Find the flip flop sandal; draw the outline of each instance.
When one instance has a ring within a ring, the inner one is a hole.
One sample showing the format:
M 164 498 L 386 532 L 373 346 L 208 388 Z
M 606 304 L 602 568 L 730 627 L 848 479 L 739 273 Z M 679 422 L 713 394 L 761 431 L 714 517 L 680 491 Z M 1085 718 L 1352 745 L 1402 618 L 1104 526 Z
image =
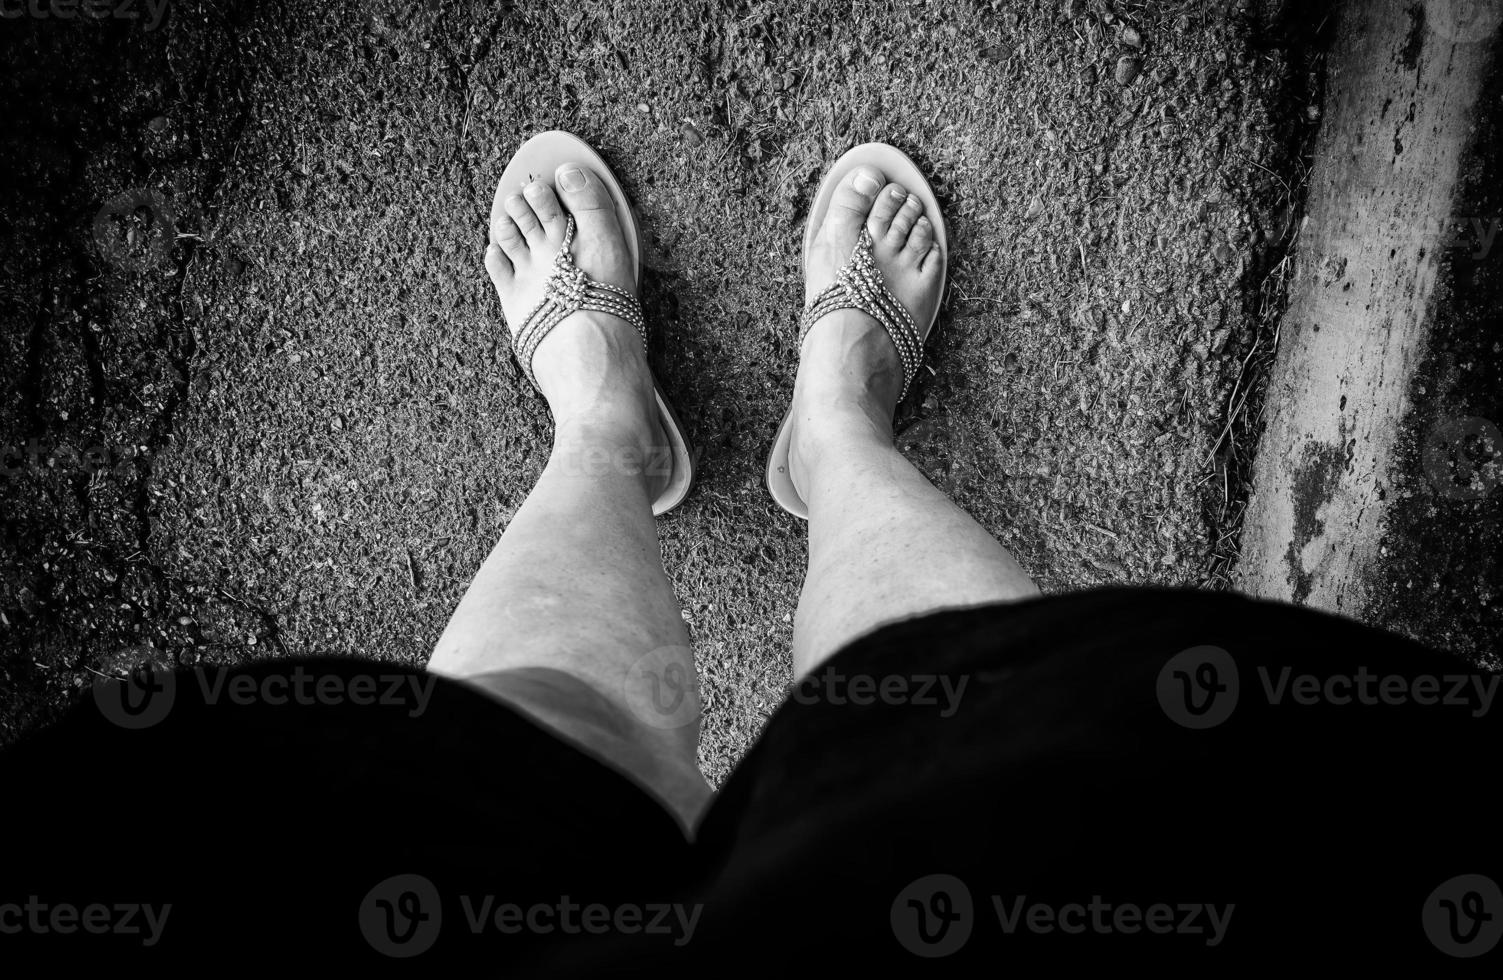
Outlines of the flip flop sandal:
M 547 284 L 544 300 L 528 314 L 513 335 L 513 353 L 529 380 L 537 387 L 531 362 L 537 346 L 549 331 L 570 314 L 582 310 L 615 314 L 633 325 L 641 336 L 646 350 L 647 337 L 639 300 L 634 293 L 589 279 L 572 261 L 571 250 L 575 227 L 571 214 L 562 246 Z M 569 161 L 590 169 L 610 192 L 632 258 L 635 280 L 640 285 L 642 244 L 640 225 L 620 184 L 599 154 L 580 138 L 563 131 L 547 131 L 532 137 L 516 152 L 499 180 L 490 216 L 492 242 L 497 221 L 506 217 L 502 202 L 510 194 L 519 193 L 533 178 L 547 182 L 551 188 L 557 167 Z M 658 517 L 678 506 L 688 495 L 694 480 L 694 456 L 686 431 L 654 376 L 653 386 L 661 424 L 668 438 L 670 473 L 668 482 L 653 504 L 653 514 Z
M 851 257 L 834 281 L 806 307 L 800 319 L 799 347 L 820 318 L 839 309 L 855 308 L 873 317 L 887 332 L 897 348 L 906 374 L 900 401 L 906 395 L 922 364 L 924 345 L 937 320 L 947 269 L 942 265 L 940 288 L 917 322 L 886 287 L 872 257 L 872 240 L 864 228 Z M 900 183 L 921 200 L 946 264 L 949 255 L 947 233 L 936 195 L 916 164 L 899 149 L 883 143 L 867 143 L 851 149 L 838 160 L 823 178 L 806 222 L 803 249 L 805 271 L 814 236 L 823 223 L 838 184 L 857 165 L 870 165 L 884 174 L 887 181 Z M 791 409 L 780 425 L 767 466 L 767 488 L 776 502 L 794 516 L 808 520 L 808 505 L 793 481 L 789 461 L 792 421 Z

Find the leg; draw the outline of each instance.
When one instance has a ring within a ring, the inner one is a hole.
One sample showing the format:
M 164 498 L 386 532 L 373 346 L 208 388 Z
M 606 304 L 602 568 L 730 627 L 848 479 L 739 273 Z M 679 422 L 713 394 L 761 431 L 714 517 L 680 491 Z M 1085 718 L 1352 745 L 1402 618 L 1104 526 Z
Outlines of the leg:
M 649 464 L 664 445 L 644 353 L 632 327 L 614 316 L 579 311 L 561 323 L 540 343 L 532 364 L 556 422 L 554 448 L 543 474 L 471 584 L 430 658 L 429 670 L 475 684 L 632 777 L 665 802 L 689 828 L 711 794 L 697 764 L 699 701 L 688 635 L 661 560 L 650 503 L 665 478 Z M 587 169 L 564 166 L 558 171 L 558 195 L 541 181 L 504 203 L 510 218 L 494 229 L 486 260 L 509 324 L 518 326 L 539 297 L 564 232 L 565 218 L 558 196 L 576 219 L 575 263 L 593 278 L 634 290 L 635 274 L 607 191 Z
M 810 332 L 803 349 L 793 403 L 795 429 L 790 457 L 794 478 L 810 509 L 810 565 L 796 617 L 793 655 L 796 676 L 802 676 L 850 641 L 880 625 L 944 608 L 1028 598 L 1039 591 L 1010 553 L 935 487 L 896 450 L 892 434 L 893 411 L 904 380 L 896 348 L 876 321 L 860 311 L 843 310 L 824 318 Z M 849 256 L 864 223 L 874 239 L 874 256 L 889 288 L 913 311 L 939 287 L 942 258 L 920 201 L 870 168 L 857 168 L 840 186 L 810 256 L 807 291 L 810 298 L 830 283 Z

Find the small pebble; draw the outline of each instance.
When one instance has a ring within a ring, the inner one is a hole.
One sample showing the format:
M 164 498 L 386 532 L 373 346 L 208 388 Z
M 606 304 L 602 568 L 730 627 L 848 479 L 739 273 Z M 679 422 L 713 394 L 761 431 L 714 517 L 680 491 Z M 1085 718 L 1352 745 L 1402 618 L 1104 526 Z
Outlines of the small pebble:
M 697 147 L 703 143 L 703 136 L 691 122 L 685 121 L 681 128 L 681 135 L 684 142 L 691 147 Z
M 1123 86 L 1129 86 L 1139 77 L 1142 71 L 1142 61 L 1135 56 L 1124 56 L 1116 63 L 1115 75 L 1116 81 Z
M 1134 48 L 1140 47 L 1142 43 L 1142 38 L 1140 32 L 1135 28 L 1129 25 L 1124 25 L 1122 33 L 1122 41 L 1127 45 Z

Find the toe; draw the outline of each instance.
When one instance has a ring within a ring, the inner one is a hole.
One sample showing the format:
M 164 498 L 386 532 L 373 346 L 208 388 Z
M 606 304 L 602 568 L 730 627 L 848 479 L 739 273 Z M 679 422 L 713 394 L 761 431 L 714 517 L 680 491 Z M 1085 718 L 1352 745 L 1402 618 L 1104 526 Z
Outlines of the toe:
M 874 240 L 881 241 L 886 237 L 892 220 L 908 199 L 909 195 L 906 189 L 897 183 L 891 183 L 884 188 L 873 205 L 866 221 L 867 228 Z
M 874 167 L 862 165 L 855 168 L 840 181 L 831 199 L 830 218 L 834 220 L 843 219 L 858 227 L 868 218 L 886 181 L 884 175 Z
M 546 232 L 531 206 L 521 195 L 514 194 L 507 197 L 502 206 L 524 236 L 529 246 L 533 248 L 540 248 L 546 244 L 547 240 Z
M 588 261 L 582 258 L 581 263 L 592 276 L 629 290 L 636 286 L 635 272 L 629 260 L 630 254 L 618 216 L 616 202 L 607 186 L 589 167 L 578 164 L 564 164 L 556 171 L 556 185 L 564 206 L 575 219 L 578 241 L 590 243 L 587 251 L 599 265 L 587 268 Z
M 523 192 L 530 206 L 543 228 L 551 245 L 556 245 L 562 241 L 566 225 L 566 218 L 553 189 L 546 183 L 537 179 L 525 186 Z
M 923 203 L 917 196 L 910 196 L 892 219 L 886 239 L 889 244 L 895 247 L 902 247 L 906 242 L 916 222 L 923 215 Z
M 484 258 L 484 264 L 493 284 L 500 296 L 511 284 L 514 271 L 511 263 L 500 247 L 492 243 L 487 246 Z
M 942 267 L 944 260 L 944 254 L 941 245 L 937 241 L 932 244 L 920 263 L 920 273 L 928 274 L 938 268 Z
M 918 264 L 928 252 L 934 241 L 934 234 L 933 225 L 927 217 L 921 215 L 915 223 L 908 237 L 905 252 Z
M 519 259 L 529 251 L 527 241 L 513 219 L 505 215 L 497 217 L 491 232 L 492 242 L 500 248 L 507 258 Z M 525 208 L 525 201 L 521 204 Z
M 561 165 L 556 172 L 555 179 L 564 203 L 582 227 L 588 215 L 593 230 L 603 230 L 599 222 L 608 221 L 612 230 L 618 228 L 614 203 L 608 190 L 598 177 L 586 167 L 573 163 Z

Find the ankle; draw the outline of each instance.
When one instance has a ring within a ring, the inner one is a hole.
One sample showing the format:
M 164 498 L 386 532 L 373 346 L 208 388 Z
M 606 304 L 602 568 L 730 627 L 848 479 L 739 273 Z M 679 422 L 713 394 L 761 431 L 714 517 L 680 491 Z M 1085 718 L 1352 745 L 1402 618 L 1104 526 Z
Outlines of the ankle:
M 883 328 L 869 314 L 846 308 L 822 318 L 810 331 L 803 344 L 794 395 L 795 406 L 803 404 L 822 413 L 843 408 L 855 409 L 867 417 L 886 420 L 889 425 L 903 386 L 902 365 L 891 339 Z
M 850 459 L 888 451 L 893 449 L 892 410 L 867 399 L 837 394 L 825 399 L 809 395 L 795 401 L 789 461 L 793 483 L 808 500 L 821 472 L 837 472 Z
M 659 487 L 671 472 L 672 461 L 662 429 L 655 419 L 624 418 L 621 414 L 575 416 L 557 423 L 548 466 L 575 476 L 592 478 L 623 477 L 640 479 L 649 492 Z
M 648 430 L 655 415 L 651 375 L 638 333 L 625 322 L 613 316 L 584 312 L 574 314 L 543 339 L 533 357 L 533 371 L 560 431 L 574 424 L 593 430 L 615 429 L 630 433 Z

